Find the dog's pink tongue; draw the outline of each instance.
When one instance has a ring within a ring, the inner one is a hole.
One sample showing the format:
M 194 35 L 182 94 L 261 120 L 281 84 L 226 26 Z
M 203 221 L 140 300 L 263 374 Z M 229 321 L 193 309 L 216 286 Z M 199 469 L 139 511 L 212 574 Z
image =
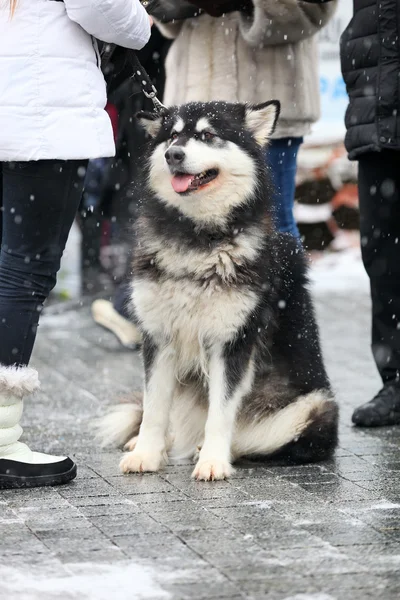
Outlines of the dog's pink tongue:
M 180 175 L 174 175 L 171 181 L 172 186 L 175 192 L 179 193 L 186 192 L 188 189 L 191 183 L 194 178 L 194 176 L 189 174 L 184 174 Z

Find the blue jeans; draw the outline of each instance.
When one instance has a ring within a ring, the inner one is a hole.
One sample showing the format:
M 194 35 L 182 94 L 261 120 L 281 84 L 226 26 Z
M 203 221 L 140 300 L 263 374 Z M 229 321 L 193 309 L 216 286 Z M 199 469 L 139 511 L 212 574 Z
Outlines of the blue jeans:
M 297 156 L 299 148 L 304 138 L 300 137 L 276 139 L 271 140 L 269 145 L 266 149 L 266 159 L 270 172 L 275 191 L 273 206 L 273 210 L 276 226 L 279 231 L 290 233 L 299 238 L 299 232 L 294 217 L 293 212 L 295 193 L 295 181 L 297 165 Z

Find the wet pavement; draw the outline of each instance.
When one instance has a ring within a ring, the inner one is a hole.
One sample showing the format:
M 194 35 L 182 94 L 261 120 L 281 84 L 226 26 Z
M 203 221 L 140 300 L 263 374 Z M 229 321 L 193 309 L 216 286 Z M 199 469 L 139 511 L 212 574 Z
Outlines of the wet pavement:
M 285 467 L 270 463 L 241 463 L 229 482 L 199 483 L 190 480 L 191 464 L 168 465 L 159 475 L 123 476 L 118 473 L 119 450 L 102 451 L 94 444 L 90 423 L 114 399 L 140 387 L 141 366 L 138 354 L 121 351 L 111 335 L 93 326 L 88 308 L 66 310 L 52 306 L 44 316 L 33 360 L 43 383 L 40 395 L 26 403 L 25 438 L 38 449 L 73 454 L 79 464 L 79 477 L 73 484 L 59 488 L 0 492 L 0 598 L 6 600 L 143 600 L 207 600 L 215 599 L 244 600 L 388 600 L 400 598 L 400 428 L 357 430 L 349 423 L 353 408 L 369 399 L 380 386 L 369 351 L 369 301 L 364 287 L 353 286 L 353 291 L 318 289 L 316 299 L 328 369 L 341 407 L 340 447 L 334 460 L 313 466 Z

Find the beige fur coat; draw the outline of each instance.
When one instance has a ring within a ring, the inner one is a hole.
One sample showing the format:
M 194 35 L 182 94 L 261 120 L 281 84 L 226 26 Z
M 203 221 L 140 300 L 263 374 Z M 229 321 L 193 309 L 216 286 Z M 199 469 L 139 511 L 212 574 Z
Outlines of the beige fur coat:
M 204 101 L 215 100 L 261 102 L 271 99 L 281 100 L 281 116 L 274 138 L 302 136 L 309 132 L 311 124 L 319 118 L 319 84 L 317 44 L 314 36 L 327 22 L 335 10 L 337 0 L 321 5 L 309 4 L 300 0 L 253 0 L 254 12 L 252 18 L 236 12 L 217 18 L 206 15 L 166 25 L 157 24 L 166 37 L 175 39 L 168 54 L 166 63 L 167 77 L 164 101 L 166 105 L 178 104 L 190 101 Z

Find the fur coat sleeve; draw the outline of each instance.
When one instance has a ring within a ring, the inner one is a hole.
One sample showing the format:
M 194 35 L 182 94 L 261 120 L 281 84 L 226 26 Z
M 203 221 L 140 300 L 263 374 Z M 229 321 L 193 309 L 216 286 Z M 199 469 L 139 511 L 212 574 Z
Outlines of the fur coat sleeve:
M 314 35 L 330 20 L 336 8 L 338 0 L 332 0 L 327 3 L 317 4 L 312 4 L 306 0 L 252 0 L 254 7 L 252 15 L 240 13 L 240 28 L 242 36 L 248 45 L 258 48 L 297 42 Z M 158 27 L 165 37 L 169 39 L 175 39 L 182 29 L 183 21 L 177 21 L 173 23 L 164 24 L 157 22 Z M 168 0 L 168 6 L 172 3 L 178 0 Z M 167 0 L 160 0 L 161 4 Z
M 337 0 L 328 3 L 314 4 L 300 0 L 253 0 L 254 10 L 252 15 L 240 14 L 240 28 L 243 38 L 250 46 L 258 48 L 269 46 L 298 42 L 315 34 L 329 21 L 337 6 Z

